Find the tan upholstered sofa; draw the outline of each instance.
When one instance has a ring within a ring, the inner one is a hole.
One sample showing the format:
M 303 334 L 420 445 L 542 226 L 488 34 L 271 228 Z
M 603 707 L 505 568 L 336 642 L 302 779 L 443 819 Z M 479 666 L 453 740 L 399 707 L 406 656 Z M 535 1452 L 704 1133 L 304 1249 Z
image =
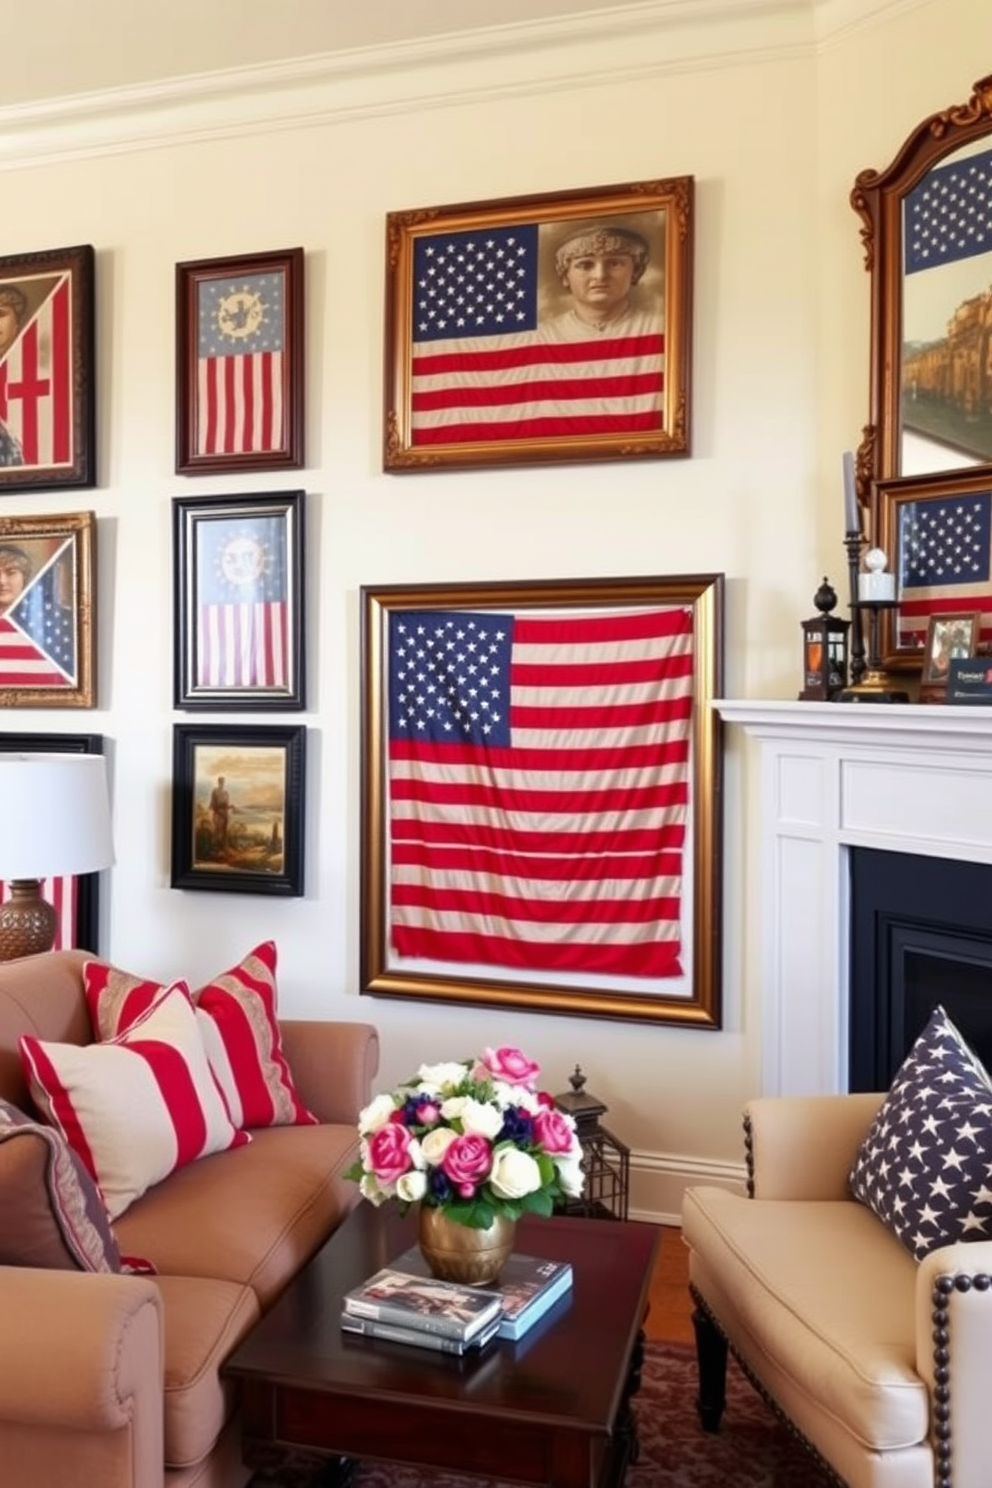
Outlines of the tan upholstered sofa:
M 0 1482 L 7 1488 L 239 1488 L 251 1474 L 241 1464 L 236 1394 L 219 1373 L 223 1361 L 304 1263 L 315 1253 L 357 1199 L 357 1187 L 342 1176 L 355 1154 L 357 1113 L 369 1099 L 378 1060 L 377 1032 L 367 1023 L 281 1021 L 283 1044 L 299 1094 L 320 1125 L 274 1127 L 254 1132 L 249 1145 L 199 1158 L 142 1195 L 113 1224 L 122 1252 L 152 1261 L 155 1276 L 87 1273 L 79 1270 L 0 1266 Z M 0 1095 L 23 1109 L 31 1109 L 18 1054 L 18 1039 L 26 1033 L 61 1043 L 87 1044 L 92 1038 L 82 987 L 82 952 L 59 952 L 0 965 Z
M 689 1188 L 683 1203 L 683 1237 L 690 1250 L 690 1282 L 696 1302 L 700 1369 L 700 1408 L 705 1426 L 715 1430 L 722 1410 L 726 1342 L 758 1385 L 848 1488 L 988 1488 L 992 1481 L 992 1416 L 988 1385 L 992 1368 L 992 1240 L 948 1245 L 917 1261 L 870 1209 L 850 1196 L 847 1176 L 884 1096 L 860 1095 L 766 1098 L 750 1102 L 745 1115 L 751 1197 L 708 1186 Z

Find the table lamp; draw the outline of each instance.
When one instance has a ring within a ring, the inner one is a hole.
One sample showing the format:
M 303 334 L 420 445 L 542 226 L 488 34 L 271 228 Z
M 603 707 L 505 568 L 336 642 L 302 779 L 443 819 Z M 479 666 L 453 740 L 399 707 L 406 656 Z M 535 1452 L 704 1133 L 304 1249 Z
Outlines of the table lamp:
M 51 950 L 55 939 L 57 920 L 55 909 L 41 897 L 41 880 L 96 871 L 112 865 L 114 858 L 104 757 L 91 755 L 0 753 L 0 880 L 6 883 L 10 897 L 0 907 L 0 961 Z

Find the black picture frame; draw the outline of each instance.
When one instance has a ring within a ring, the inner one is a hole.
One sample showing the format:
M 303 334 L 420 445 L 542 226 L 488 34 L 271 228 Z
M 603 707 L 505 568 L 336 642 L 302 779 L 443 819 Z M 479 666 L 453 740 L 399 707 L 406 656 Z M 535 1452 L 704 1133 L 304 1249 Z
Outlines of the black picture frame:
M 184 711 L 294 711 L 305 707 L 305 491 L 263 494 L 181 497 L 173 501 L 174 615 L 174 705 Z
M 171 884 L 173 888 L 297 897 L 304 893 L 305 769 L 306 728 L 302 725 L 270 726 L 179 725 L 174 725 L 173 762 Z M 228 795 L 226 801 L 211 805 L 212 781 Z
M 189 474 L 299 468 L 304 464 L 304 249 L 289 249 L 176 264 L 176 473 Z
M 723 574 L 373 587 L 362 588 L 362 706 L 360 990 L 362 994 L 711 1028 L 721 1028 L 722 734 L 715 700 L 722 684 Z M 513 685 L 513 718 L 505 701 Z
M 94 486 L 96 482 L 94 248 L 90 245 L 75 246 L 0 257 L 0 402 L 5 411 L 0 424 L 0 492 Z
M 75 932 L 67 941 L 64 937 L 64 919 L 60 916 L 55 949 L 76 948 L 99 954 L 99 896 L 100 874 L 96 872 L 74 876 L 62 882 L 68 884 L 75 896 L 74 912 Z M 61 753 L 102 755 L 104 751 L 104 737 L 97 733 L 69 734 L 45 732 L 39 733 L 5 732 L 0 733 L 0 750 L 6 753 Z

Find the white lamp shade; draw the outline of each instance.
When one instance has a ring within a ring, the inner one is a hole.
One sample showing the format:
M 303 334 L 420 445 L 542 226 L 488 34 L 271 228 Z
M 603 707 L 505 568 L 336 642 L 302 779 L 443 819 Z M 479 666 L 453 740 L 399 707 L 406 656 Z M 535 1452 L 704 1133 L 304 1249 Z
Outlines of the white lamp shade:
M 104 758 L 92 755 L 28 754 L 0 754 L 0 880 L 37 879 L 91 872 L 110 866 L 114 860 L 110 811 Z

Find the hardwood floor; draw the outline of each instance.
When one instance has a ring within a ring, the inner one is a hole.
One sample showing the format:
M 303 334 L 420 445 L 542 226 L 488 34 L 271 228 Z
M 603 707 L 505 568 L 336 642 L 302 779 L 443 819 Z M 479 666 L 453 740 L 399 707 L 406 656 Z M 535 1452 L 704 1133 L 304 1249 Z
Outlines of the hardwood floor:
M 658 1259 L 652 1279 L 650 1294 L 650 1309 L 645 1329 L 648 1338 L 664 1341 L 694 1344 L 694 1334 L 691 1322 L 692 1303 L 688 1290 L 688 1254 L 681 1237 L 681 1229 L 666 1226 L 663 1231 Z

